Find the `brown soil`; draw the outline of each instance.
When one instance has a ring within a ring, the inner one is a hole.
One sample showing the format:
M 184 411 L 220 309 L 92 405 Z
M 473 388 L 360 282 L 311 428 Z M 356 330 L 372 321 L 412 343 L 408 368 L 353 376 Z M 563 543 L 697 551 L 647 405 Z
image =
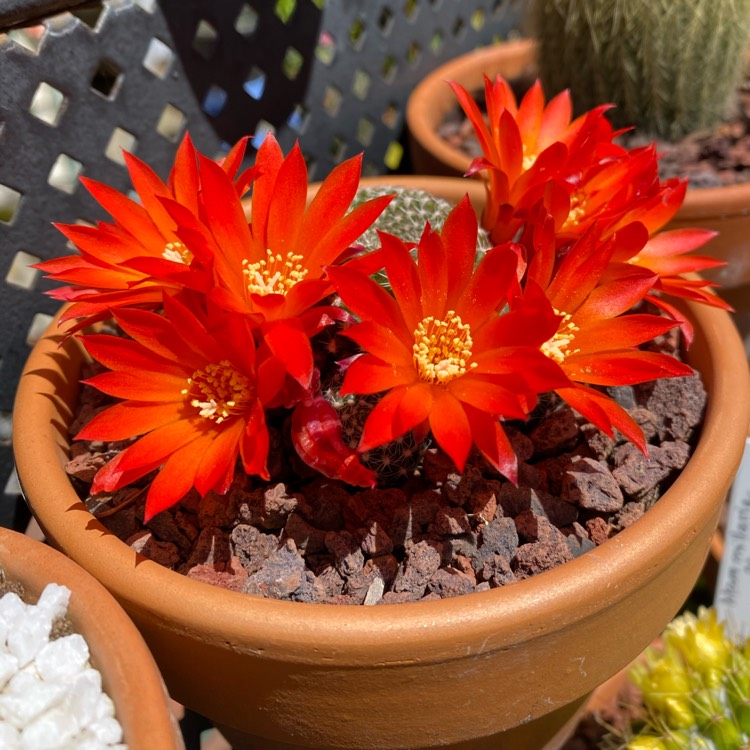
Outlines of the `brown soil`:
M 691 187 L 716 187 L 747 182 L 750 178 L 750 80 L 739 90 L 737 114 L 726 122 L 721 123 L 711 130 L 696 132 L 675 143 L 656 139 L 657 151 L 660 155 L 659 168 L 661 180 L 676 177 L 686 177 Z M 449 114 L 438 129 L 438 134 L 452 146 L 464 152 L 472 159 L 482 154 L 471 124 L 458 106 Z M 650 144 L 654 138 L 633 131 L 621 137 L 621 142 L 628 148 Z M 475 96 L 480 108 L 484 106 L 484 96 L 482 91 Z
M 72 445 L 68 471 L 90 510 L 108 528 L 141 554 L 188 576 L 237 591 L 288 600 L 340 604 L 384 604 L 454 596 L 506 585 L 552 568 L 594 548 L 639 518 L 672 482 L 687 460 L 705 406 L 705 392 L 698 376 L 614 389 L 612 393 L 642 427 L 650 443 L 650 462 L 630 443 L 609 439 L 557 399 L 548 399 L 526 423 L 510 423 L 507 429 L 520 460 L 520 481 L 517 487 L 502 478 L 480 455 L 474 455 L 461 475 L 438 449 L 428 448 L 418 468 L 403 483 L 365 491 L 316 476 L 297 459 L 286 438 L 283 420 L 274 428 L 270 484 L 240 474 L 226 497 L 211 493 L 202 501 L 193 491 L 177 506 L 143 524 L 144 495 L 149 476 L 137 487 L 128 487 L 109 496 L 88 497 L 88 486 L 95 473 L 121 446 L 79 442 Z M 78 417 L 70 429 L 73 434 L 106 404 L 101 394 L 84 386 Z M 677 334 L 670 334 L 660 341 L 662 351 L 676 352 Z

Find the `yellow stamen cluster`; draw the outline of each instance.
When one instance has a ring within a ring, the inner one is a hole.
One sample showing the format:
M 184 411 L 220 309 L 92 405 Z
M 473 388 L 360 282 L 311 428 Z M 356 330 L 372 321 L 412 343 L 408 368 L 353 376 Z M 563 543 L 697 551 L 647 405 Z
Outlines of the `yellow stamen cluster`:
M 562 364 L 566 358 L 572 354 L 577 353 L 580 349 L 573 349 L 571 345 L 575 338 L 575 334 L 581 329 L 572 322 L 572 316 L 566 313 L 562 313 L 555 309 L 555 314 L 560 315 L 564 315 L 557 332 L 547 341 L 541 345 L 541 352 L 559 364 Z
M 445 320 L 437 320 L 433 317 L 426 317 L 419 324 L 414 332 L 413 356 L 420 378 L 428 383 L 443 384 L 466 373 L 468 369 L 476 367 L 476 363 L 470 363 L 473 343 L 469 324 L 464 324 L 459 316 L 452 310 L 447 313 Z
M 569 229 L 576 226 L 579 222 L 586 214 L 587 210 L 585 194 L 578 192 L 574 192 L 570 199 L 570 208 L 568 216 L 564 224 L 563 229 Z
M 212 420 L 219 424 L 229 417 L 241 414 L 249 408 L 255 397 L 255 388 L 250 378 L 237 370 L 228 360 L 222 360 L 217 364 L 209 364 L 193 373 L 192 377 L 187 379 L 188 387 L 181 391 L 182 395 L 187 396 L 191 406 L 197 409 L 201 417 Z
M 193 258 L 193 255 L 189 249 L 181 242 L 176 241 L 167 243 L 162 253 L 162 257 L 168 260 L 186 265 L 190 265 Z
M 267 258 L 252 264 L 247 260 L 243 260 L 243 272 L 247 278 L 248 290 L 252 293 L 263 295 L 274 294 L 286 295 L 295 284 L 304 279 L 309 270 L 300 263 L 304 257 L 289 251 L 284 257 L 279 253 L 275 253 L 270 249 L 266 249 Z

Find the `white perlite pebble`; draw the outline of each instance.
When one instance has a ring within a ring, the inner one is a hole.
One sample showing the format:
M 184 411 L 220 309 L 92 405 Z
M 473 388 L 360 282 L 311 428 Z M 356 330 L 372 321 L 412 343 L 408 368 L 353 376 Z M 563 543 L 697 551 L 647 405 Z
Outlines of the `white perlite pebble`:
M 81 634 L 73 634 L 50 641 L 49 637 L 54 621 L 66 613 L 71 592 L 66 587 L 49 583 L 36 605 L 27 605 L 15 594 L 9 593 L 0 598 L 0 747 L 4 750 L 128 750 L 122 742 L 122 729 L 114 714 L 114 704 L 102 690 L 101 674 L 89 664 L 89 648 Z

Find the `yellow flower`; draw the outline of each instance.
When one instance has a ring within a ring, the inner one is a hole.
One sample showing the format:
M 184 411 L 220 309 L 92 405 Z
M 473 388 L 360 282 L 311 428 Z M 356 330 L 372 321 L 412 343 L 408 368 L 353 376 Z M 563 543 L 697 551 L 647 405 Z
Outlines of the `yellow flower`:
M 707 687 L 716 688 L 722 683 L 723 675 L 727 668 L 732 650 L 732 643 L 727 637 L 723 623 L 718 622 L 715 609 L 700 608 L 697 617 L 689 612 L 674 620 L 667 628 L 664 634 L 664 642 L 678 651 L 690 666 L 692 672 L 700 676 Z

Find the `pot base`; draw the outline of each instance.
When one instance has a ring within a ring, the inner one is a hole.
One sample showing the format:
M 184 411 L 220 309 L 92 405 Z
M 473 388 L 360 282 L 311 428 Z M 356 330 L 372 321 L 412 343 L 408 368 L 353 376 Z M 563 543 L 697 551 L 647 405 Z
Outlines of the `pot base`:
M 442 744 L 435 737 L 429 745 L 408 746 L 408 750 L 431 750 L 439 748 L 443 750 L 559 750 L 572 735 L 587 706 L 590 695 L 585 696 L 542 717 L 501 733 L 452 744 Z M 240 731 L 229 727 L 216 724 L 220 732 L 231 745 L 234 750 L 367 750 L 380 750 L 380 745 L 357 745 L 356 748 L 343 745 L 314 745 L 279 742 Z M 395 747 L 388 750 L 400 750 Z

